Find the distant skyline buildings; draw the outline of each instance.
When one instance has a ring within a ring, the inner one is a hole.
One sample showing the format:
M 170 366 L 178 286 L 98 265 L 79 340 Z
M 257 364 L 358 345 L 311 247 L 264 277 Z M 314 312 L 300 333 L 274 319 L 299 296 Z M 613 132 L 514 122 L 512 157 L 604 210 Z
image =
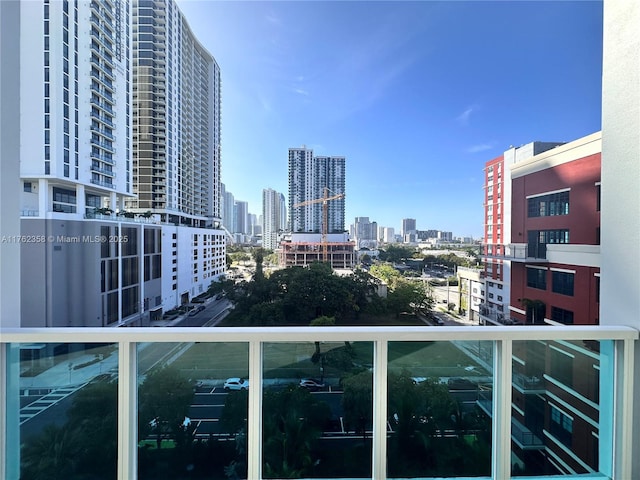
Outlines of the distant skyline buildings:
M 288 170 L 289 174 L 288 189 L 289 227 L 293 233 L 322 233 L 323 209 L 322 202 L 309 203 L 304 206 L 294 207 L 294 205 L 304 202 L 313 202 L 323 198 L 325 189 L 328 189 L 329 197 L 345 193 L 346 158 L 342 156 L 313 156 L 313 150 L 304 146 L 299 148 L 289 148 L 288 157 Z M 340 233 L 345 231 L 345 197 L 329 201 L 327 205 L 328 216 L 327 233 Z
M 286 229 L 286 213 L 285 198 L 283 194 L 272 189 L 263 189 L 262 222 L 262 246 L 266 249 L 274 250 L 278 247 L 279 233 Z
M 377 222 L 369 220 L 369 217 L 356 217 L 351 229 L 352 240 L 354 240 L 357 248 L 375 248 L 377 245 L 378 227 Z

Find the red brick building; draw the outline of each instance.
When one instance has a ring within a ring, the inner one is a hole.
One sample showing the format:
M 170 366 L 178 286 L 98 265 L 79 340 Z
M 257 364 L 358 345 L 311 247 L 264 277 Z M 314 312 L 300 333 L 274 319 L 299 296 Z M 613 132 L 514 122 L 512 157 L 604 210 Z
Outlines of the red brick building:
M 516 163 L 511 168 L 512 187 L 511 210 L 511 242 L 505 255 L 511 259 L 510 311 L 511 319 L 519 323 L 598 324 L 600 206 L 599 202 L 601 150 L 601 137 L 599 132 Z

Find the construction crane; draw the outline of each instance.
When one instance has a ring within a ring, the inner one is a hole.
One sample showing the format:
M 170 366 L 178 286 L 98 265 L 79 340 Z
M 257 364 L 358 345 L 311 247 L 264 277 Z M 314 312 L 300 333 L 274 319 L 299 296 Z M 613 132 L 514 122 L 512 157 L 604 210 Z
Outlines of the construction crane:
M 329 189 L 324 186 L 323 197 L 321 198 L 304 201 L 293 205 L 294 208 L 306 206 L 314 204 L 322 203 L 322 237 L 321 241 L 323 257 L 323 261 L 327 263 L 328 257 L 328 244 L 327 240 L 328 226 L 328 202 L 330 201 L 344 198 L 344 194 L 337 194 L 329 197 Z

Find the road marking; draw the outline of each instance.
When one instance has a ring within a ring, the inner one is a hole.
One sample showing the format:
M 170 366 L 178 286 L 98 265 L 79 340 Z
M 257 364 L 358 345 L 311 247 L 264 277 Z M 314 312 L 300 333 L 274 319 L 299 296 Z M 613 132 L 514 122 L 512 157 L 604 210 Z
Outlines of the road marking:
M 41 413 L 75 392 L 84 387 L 86 383 L 73 387 L 67 387 L 59 388 L 20 409 L 20 425 L 22 425 L 37 415 Z

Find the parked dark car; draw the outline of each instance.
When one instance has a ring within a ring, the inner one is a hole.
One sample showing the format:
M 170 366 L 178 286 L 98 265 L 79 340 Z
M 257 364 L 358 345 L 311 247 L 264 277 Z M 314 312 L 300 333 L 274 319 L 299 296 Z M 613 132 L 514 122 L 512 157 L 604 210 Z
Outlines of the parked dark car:
M 194 316 L 200 312 L 206 309 L 204 305 L 200 305 L 194 308 L 189 312 L 189 316 Z

